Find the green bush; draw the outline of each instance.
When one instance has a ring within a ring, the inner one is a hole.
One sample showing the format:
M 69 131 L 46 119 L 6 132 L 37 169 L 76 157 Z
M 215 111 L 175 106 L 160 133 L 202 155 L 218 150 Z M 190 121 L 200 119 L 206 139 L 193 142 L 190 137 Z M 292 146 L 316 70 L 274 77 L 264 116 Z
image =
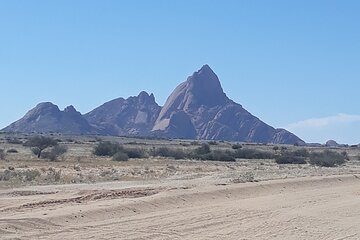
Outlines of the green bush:
M 94 154 L 97 156 L 110 156 L 110 157 L 114 155 L 118 152 L 123 152 L 124 149 L 123 148 L 119 143 L 114 143 L 107 141 L 103 142 L 100 142 L 94 149 Z
M 333 167 L 341 165 L 345 163 L 345 156 L 337 152 L 329 150 L 326 150 L 322 152 L 314 153 L 310 154 L 310 164 L 318 166 L 329 167 Z
M 129 157 L 126 153 L 122 152 L 118 152 L 114 154 L 112 158 L 113 161 L 128 161 Z

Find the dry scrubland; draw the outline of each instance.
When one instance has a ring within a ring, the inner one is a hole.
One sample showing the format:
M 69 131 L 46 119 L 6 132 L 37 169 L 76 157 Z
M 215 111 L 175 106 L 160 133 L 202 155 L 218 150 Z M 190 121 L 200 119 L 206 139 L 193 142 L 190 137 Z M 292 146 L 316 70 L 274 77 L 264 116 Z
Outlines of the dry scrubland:
M 4 149 L 3 158 L 0 162 L 0 239 L 202 239 L 360 239 L 360 159 L 360 148 L 332 149 L 342 154 L 346 152 L 348 160 L 342 165 L 334 167 L 322 167 L 308 164 L 277 164 L 274 159 L 236 159 L 236 161 L 212 161 L 152 156 L 147 153 L 147 158 L 124 161 L 113 161 L 111 157 L 100 157 L 93 154 L 94 149 L 99 143 L 99 138 L 80 136 L 52 136 L 60 141 L 59 146 L 66 146 L 67 152 L 55 161 L 39 158 L 28 148 L 13 139 L 26 142 L 27 136 L 2 134 L 0 138 L 0 149 Z M 153 140 L 104 137 L 100 140 L 118 142 L 127 149 L 142 149 L 149 153 L 163 147 L 191 152 L 201 147 L 200 142 L 173 140 Z M 293 146 L 282 146 L 278 149 L 271 145 L 250 145 L 242 144 L 242 149 L 254 149 L 277 155 L 282 152 L 291 152 L 304 148 Z M 234 151 L 235 143 L 225 142 L 210 142 L 211 151 Z M 307 148 L 308 154 L 322 152 L 325 148 Z

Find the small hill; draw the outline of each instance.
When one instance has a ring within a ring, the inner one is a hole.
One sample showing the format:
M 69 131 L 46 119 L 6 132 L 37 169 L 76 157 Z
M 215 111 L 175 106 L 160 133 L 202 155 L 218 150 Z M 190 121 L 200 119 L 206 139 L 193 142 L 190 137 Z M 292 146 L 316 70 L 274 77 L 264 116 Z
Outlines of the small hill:
M 53 132 L 67 134 L 74 134 L 93 133 L 96 131 L 78 111 L 72 106 L 68 106 L 62 112 L 57 106 L 50 102 L 44 102 L 39 104 L 34 108 L 29 111 L 24 117 L 5 128 L 1 131 L 10 132 L 37 133 L 48 133 Z

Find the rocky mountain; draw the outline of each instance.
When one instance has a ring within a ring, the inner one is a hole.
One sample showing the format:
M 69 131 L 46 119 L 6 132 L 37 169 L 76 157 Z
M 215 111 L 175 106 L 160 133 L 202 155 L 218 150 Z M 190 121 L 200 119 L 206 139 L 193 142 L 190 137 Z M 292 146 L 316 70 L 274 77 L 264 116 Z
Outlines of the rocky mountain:
M 135 136 L 148 136 L 161 109 L 161 107 L 155 102 L 155 98 L 153 94 L 149 94 L 143 91 L 138 96 L 130 97 L 126 99 L 120 98 L 115 99 L 106 103 L 86 114 L 84 116 L 91 125 L 97 128 L 99 132 L 109 135 L 122 136 L 128 135 Z
M 55 105 L 51 103 L 42 103 L 31 110 L 21 119 L 2 130 L 9 132 L 53 132 L 77 134 L 98 134 L 120 136 L 150 136 L 193 139 L 242 141 L 246 142 L 300 144 L 305 143 L 293 134 L 283 129 L 276 129 L 268 125 L 250 113 L 239 104 L 228 98 L 224 92 L 217 76 L 207 64 L 177 87 L 168 98 L 164 106 L 160 107 L 156 102 L 154 95 L 142 92 L 137 96 L 126 98 L 118 98 L 105 103 L 86 114 L 82 115 L 71 106 L 62 111 Z
M 1 131 L 10 132 L 37 133 L 48 133 L 52 132 L 57 133 L 72 134 L 95 133 L 96 131 L 78 111 L 72 106 L 68 106 L 62 111 L 55 105 L 49 102 L 45 102 L 39 104 L 34 108 L 29 111 L 24 117 L 5 128 Z
M 200 70 L 196 72 L 185 81 L 178 86 L 168 98 L 157 119 L 153 128 L 154 133 L 171 137 L 177 137 L 201 139 L 224 140 L 265 143 L 303 143 L 303 141 L 293 134 L 283 129 L 276 129 L 266 124 L 256 117 L 252 115 L 240 105 L 229 99 L 223 91 L 220 82 L 218 78 L 208 65 L 204 65 Z

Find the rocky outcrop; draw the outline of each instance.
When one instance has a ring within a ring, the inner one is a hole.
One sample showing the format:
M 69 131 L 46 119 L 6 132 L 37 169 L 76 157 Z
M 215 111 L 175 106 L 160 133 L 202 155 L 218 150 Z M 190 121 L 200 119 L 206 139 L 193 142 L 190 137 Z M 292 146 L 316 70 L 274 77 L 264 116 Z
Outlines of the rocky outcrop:
M 45 102 L 39 104 L 34 108 L 29 111 L 24 117 L 5 128 L 1 131 L 10 132 L 37 133 L 53 133 L 74 134 L 95 133 L 96 131 L 78 111 L 72 106 L 67 107 L 62 111 L 55 105 L 49 102 Z
M 76 111 L 74 107 L 70 106 L 61 111 L 57 106 L 51 103 L 41 103 L 26 114 L 23 118 L 7 127 L 2 131 L 15 132 L 53 132 L 77 134 L 90 133 L 119 136 L 152 136 L 176 138 L 218 140 L 241 141 L 245 142 L 268 143 L 303 144 L 304 142 L 293 134 L 283 129 L 276 129 L 268 125 L 250 113 L 239 104 L 228 98 L 224 92 L 217 76 L 208 65 L 204 65 L 200 70 L 196 72 L 174 90 L 162 108 L 156 103 L 154 95 L 142 92 L 137 96 L 126 98 L 118 98 L 108 102 L 83 115 Z
M 181 113 L 182 119 L 186 119 L 186 125 L 191 129 L 187 135 L 199 139 L 224 140 L 264 143 L 288 143 L 292 144 L 299 143 L 303 143 L 303 141 L 291 133 L 283 129 L 275 129 L 251 114 L 240 105 L 229 99 L 223 91 L 220 82 L 218 78 L 208 65 L 204 65 L 200 70 L 196 72 L 174 90 L 167 100 L 158 117 L 152 130 L 158 134 L 162 133 L 171 137 L 182 137 L 185 131 L 182 126 L 177 125 L 174 117 Z
M 106 103 L 86 114 L 84 116 L 92 126 L 96 127 L 98 131 L 108 135 L 123 136 L 148 136 L 160 111 L 161 107 L 155 102 L 155 98 L 153 94 L 149 94 L 143 91 L 138 96 L 130 97 L 126 99 L 120 98 L 115 99 Z

